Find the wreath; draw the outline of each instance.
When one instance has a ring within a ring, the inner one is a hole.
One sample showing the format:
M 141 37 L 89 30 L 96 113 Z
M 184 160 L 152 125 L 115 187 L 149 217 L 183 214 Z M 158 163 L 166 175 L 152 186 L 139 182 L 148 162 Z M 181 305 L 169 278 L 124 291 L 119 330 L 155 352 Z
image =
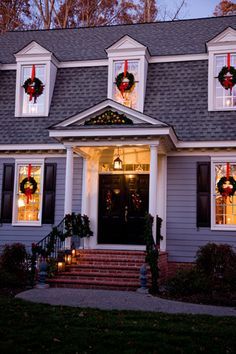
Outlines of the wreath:
M 34 97 L 34 103 L 36 103 L 37 97 L 39 97 L 43 92 L 44 86 L 40 79 L 36 78 L 33 79 L 29 78 L 24 82 L 23 87 L 24 88 L 26 95 L 27 93 L 30 97 L 30 102 Z
M 25 194 L 27 196 L 31 195 L 35 193 L 37 189 L 37 184 L 36 180 L 32 177 L 25 177 L 20 184 L 20 189 L 21 193 Z
M 128 72 L 126 72 L 126 76 L 125 77 L 123 72 L 119 74 L 118 74 L 115 81 L 118 89 L 120 90 L 122 94 L 126 91 L 128 91 L 132 89 L 135 83 L 135 79 L 133 74 Z
M 226 178 L 228 177 L 222 177 L 217 184 L 217 186 L 218 190 L 221 195 L 226 197 L 229 196 L 233 196 L 236 190 L 236 182 L 234 178 L 232 177 Z
M 232 66 L 229 67 L 225 66 L 221 69 L 221 70 L 218 76 L 218 79 L 221 84 L 226 90 L 230 89 L 234 88 L 233 87 L 236 83 L 236 69 Z

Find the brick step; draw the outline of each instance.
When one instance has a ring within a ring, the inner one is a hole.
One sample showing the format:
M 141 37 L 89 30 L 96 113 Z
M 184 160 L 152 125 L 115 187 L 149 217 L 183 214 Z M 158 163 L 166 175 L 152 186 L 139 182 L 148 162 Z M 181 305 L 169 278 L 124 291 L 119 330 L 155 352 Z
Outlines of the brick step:
M 82 279 L 76 279 L 74 280 L 68 279 L 52 278 L 54 279 L 49 279 L 48 282 L 49 283 L 51 287 L 55 287 L 76 288 L 83 288 L 100 289 L 121 290 L 131 290 L 135 291 L 135 290 L 140 287 L 138 283 L 133 281 L 133 282 L 128 283 L 123 281 L 116 281 L 108 280 L 100 279 L 102 280 Z
M 104 264 L 123 265 L 128 265 L 130 264 L 140 266 L 144 263 L 145 259 L 132 259 L 118 258 L 120 259 L 114 258 L 108 258 L 93 256 L 95 257 L 82 257 L 77 259 L 73 261 L 73 263 L 78 264 L 83 264 L 87 263 L 88 264 L 98 264 L 98 266 L 103 263 Z
M 80 264 L 74 264 L 70 266 L 67 266 L 67 271 L 73 271 L 75 272 L 80 270 L 86 270 L 90 271 L 94 270 L 103 271 L 107 271 L 114 272 L 114 273 L 118 271 L 131 272 L 135 272 L 139 274 L 140 270 L 140 267 L 132 264 L 129 264 L 129 266 L 125 265 L 114 266 L 113 264 L 99 264 L 99 268 L 97 264 L 90 264 L 82 263 Z M 149 271 L 149 269 L 147 266 L 147 270 Z
M 102 272 L 98 270 L 89 271 L 85 270 L 77 270 L 79 271 L 74 272 L 76 271 L 63 272 L 58 275 L 57 278 L 66 278 L 70 279 L 86 277 L 90 279 L 95 277 L 102 278 L 108 278 L 124 280 L 125 279 L 129 280 L 131 279 L 140 281 L 139 280 L 139 273 L 135 272 L 112 272 L 106 271 L 108 272 L 102 271 Z
M 145 251 L 132 251 L 114 250 L 102 250 L 90 249 L 92 250 L 86 249 L 82 249 L 84 250 L 76 250 L 76 255 L 81 255 L 81 254 L 85 255 L 88 254 L 93 254 L 116 255 L 120 255 L 124 257 L 125 256 L 145 256 Z
M 131 262 L 136 261 L 140 262 L 145 260 L 145 256 L 132 256 L 130 255 L 126 256 L 118 255 L 114 255 L 108 254 L 110 255 L 99 254 L 95 254 L 95 253 L 93 254 L 82 254 L 78 256 L 74 257 L 75 260 L 88 259 L 109 260 L 120 260 L 133 261 Z

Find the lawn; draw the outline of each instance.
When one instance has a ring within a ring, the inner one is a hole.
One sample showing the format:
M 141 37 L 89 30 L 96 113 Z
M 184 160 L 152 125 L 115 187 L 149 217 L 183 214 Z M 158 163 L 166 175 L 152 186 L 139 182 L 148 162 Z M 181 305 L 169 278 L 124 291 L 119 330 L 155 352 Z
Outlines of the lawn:
M 34 304 L 25 302 L 4 296 L 0 296 L 0 353 L 11 353 L 120 353 L 169 353 L 236 353 L 236 318 L 182 315 L 172 315 L 125 311 L 105 311 Z

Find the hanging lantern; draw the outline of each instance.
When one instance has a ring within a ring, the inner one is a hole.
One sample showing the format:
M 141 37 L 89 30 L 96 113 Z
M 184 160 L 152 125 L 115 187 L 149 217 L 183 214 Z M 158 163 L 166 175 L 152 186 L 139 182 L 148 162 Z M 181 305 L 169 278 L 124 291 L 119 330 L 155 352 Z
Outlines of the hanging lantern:
M 71 265 L 72 261 L 72 251 L 70 250 L 65 250 L 65 264 L 67 265 Z
M 119 152 L 119 147 L 118 149 L 118 154 L 117 158 L 113 161 L 113 166 L 114 170 L 122 170 L 123 166 L 122 160 L 120 159 Z

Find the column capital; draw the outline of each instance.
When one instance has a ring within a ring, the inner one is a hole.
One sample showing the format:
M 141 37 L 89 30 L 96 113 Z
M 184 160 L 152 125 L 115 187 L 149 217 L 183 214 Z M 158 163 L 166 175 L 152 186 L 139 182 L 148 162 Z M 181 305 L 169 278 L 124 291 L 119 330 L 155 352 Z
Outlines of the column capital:
M 160 144 L 159 141 L 154 143 L 149 144 L 150 149 L 154 148 L 158 148 L 159 144 Z

